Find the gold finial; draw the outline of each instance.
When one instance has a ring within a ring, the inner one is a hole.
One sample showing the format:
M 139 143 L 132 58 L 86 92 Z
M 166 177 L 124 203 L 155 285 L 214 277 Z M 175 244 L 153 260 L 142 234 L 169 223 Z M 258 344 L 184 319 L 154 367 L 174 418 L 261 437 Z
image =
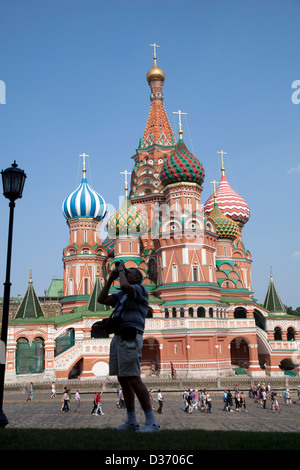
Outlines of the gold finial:
M 173 114 L 178 114 L 179 116 L 179 131 L 178 131 L 180 139 L 181 141 L 183 133 L 182 128 L 181 115 L 187 115 L 187 113 L 185 113 L 180 110 L 176 111 L 178 112 L 173 112 Z
M 79 156 L 83 158 L 83 166 L 82 173 L 83 171 L 83 176 L 84 178 L 86 174 L 86 170 L 85 159 L 87 157 L 88 157 L 90 156 L 84 153 L 79 155 Z
M 29 285 L 30 284 L 31 286 L 32 282 L 32 269 L 30 268 Z
M 120 174 L 124 174 L 125 176 L 125 197 L 129 196 L 128 195 L 128 190 L 127 175 L 130 175 L 130 172 L 127 172 L 127 170 L 122 171 L 124 172 L 120 172 Z
M 272 272 L 272 267 L 270 267 L 270 275 L 271 281 L 273 279 Z
M 153 67 L 149 70 L 146 76 L 146 78 L 149 84 L 150 84 L 150 82 L 155 80 L 164 81 L 165 79 L 165 75 L 163 71 L 157 66 L 156 59 L 156 48 L 159 47 L 156 43 L 151 44 L 149 45 L 154 48 L 154 63 Z
M 223 156 L 228 154 L 226 153 L 228 152 L 225 152 L 222 150 L 216 153 L 221 154 L 221 160 L 222 164 L 221 171 L 223 177 L 225 170 L 224 165 L 224 161 Z

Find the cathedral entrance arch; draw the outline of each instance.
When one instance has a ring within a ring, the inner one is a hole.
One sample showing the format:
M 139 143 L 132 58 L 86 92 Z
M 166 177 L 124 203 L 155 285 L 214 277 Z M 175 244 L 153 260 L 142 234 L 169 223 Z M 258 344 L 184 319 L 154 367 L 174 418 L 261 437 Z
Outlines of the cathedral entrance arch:
M 232 340 L 230 344 L 231 348 L 230 347 L 231 355 L 231 365 L 241 367 L 247 369 L 249 366 L 250 362 L 249 347 L 248 342 L 245 338 L 241 337 L 238 337 L 233 340 Z
M 141 366 L 142 372 L 146 375 L 158 374 L 160 369 L 160 353 L 159 342 L 154 338 L 150 337 L 144 339 L 143 343 L 142 354 Z

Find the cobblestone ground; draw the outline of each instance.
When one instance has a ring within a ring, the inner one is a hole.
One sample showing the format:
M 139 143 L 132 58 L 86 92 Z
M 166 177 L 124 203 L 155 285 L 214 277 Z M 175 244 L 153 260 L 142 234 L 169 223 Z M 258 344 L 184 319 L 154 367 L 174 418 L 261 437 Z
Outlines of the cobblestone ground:
M 247 414 L 244 410 L 240 412 L 235 411 L 230 413 L 223 410 L 222 392 L 212 394 L 212 414 L 206 413 L 196 410 L 191 414 L 184 412 L 183 408 L 182 393 L 168 392 L 163 394 L 165 398 L 162 415 L 156 412 L 157 405 L 154 401 L 155 416 L 162 430 L 191 430 L 201 429 L 206 430 L 278 432 L 300 432 L 300 406 L 294 398 L 292 405 L 286 405 L 279 399 L 280 411 L 272 412 L 269 400 L 265 409 L 256 401 L 246 397 Z M 9 421 L 7 428 L 33 428 L 56 429 L 79 428 L 97 428 L 101 429 L 116 427 L 125 422 L 126 412 L 117 408 L 117 393 L 103 393 L 102 398 L 103 416 L 91 416 L 93 393 L 81 393 L 81 404 L 79 412 L 75 412 L 74 389 L 71 399 L 71 412 L 67 413 L 60 412 L 61 404 L 61 393 L 51 400 L 50 393 L 43 391 L 35 391 L 32 402 L 26 402 L 26 396 L 21 392 L 5 392 L 3 410 Z M 139 404 L 137 403 L 137 414 L 140 424 L 144 423 L 143 414 Z

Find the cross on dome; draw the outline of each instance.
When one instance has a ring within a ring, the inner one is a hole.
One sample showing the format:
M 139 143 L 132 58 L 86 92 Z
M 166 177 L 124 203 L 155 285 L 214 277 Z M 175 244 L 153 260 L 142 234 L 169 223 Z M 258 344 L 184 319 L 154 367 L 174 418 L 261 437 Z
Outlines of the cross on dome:
M 224 158 L 223 160 L 224 155 L 227 155 L 227 152 L 224 152 L 222 149 L 221 151 L 217 151 L 217 154 L 221 154 L 221 160 L 222 164 L 221 171 L 224 172 Z
M 83 175 L 86 171 L 86 163 L 85 165 L 86 161 L 85 158 L 90 156 L 84 153 L 82 154 L 81 154 L 78 156 L 83 158 Z
M 127 175 L 131 175 L 129 174 L 131 173 L 126 170 L 122 171 L 124 172 L 120 172 L 120 174 L 124 174 L 125 176 L 125 196 L 129 195 L 128 194 L 128 188 Z
M 154 59 L 156 59 L 156 48 L 159 47 L 161 47 L 155 43 L 149 45 L 154 48 Z
M 182 134 L 183 134 L 182 128 L 181 115 L 187 115 L 187 113 L 185 113 L 180 110 L 176 111 L 178 112 L 173 112 L 173 114 L 178 114 L 179 116 L 179 132 L 180 138 L 182 138 Z
M 216 184 L 218 184 L 218 182 L 217 182 L 214 180 L 209 183 L 213 184 L 214 190 L 214 195 L 216 195 Z

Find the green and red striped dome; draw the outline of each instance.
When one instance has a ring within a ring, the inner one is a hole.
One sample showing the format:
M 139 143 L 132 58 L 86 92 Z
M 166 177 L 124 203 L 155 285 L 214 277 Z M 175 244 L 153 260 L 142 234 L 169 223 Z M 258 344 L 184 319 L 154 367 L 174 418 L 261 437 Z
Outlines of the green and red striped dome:
M 169 158 L 166 158 L 160 174 L 161 183 L 165 186 L 180 182 L 190 182 L 202 185 L 205 175 L 203 167 L 199 161 L 187 148 L 185 144 L 182 140 L 179 140 L 174 151 Z

